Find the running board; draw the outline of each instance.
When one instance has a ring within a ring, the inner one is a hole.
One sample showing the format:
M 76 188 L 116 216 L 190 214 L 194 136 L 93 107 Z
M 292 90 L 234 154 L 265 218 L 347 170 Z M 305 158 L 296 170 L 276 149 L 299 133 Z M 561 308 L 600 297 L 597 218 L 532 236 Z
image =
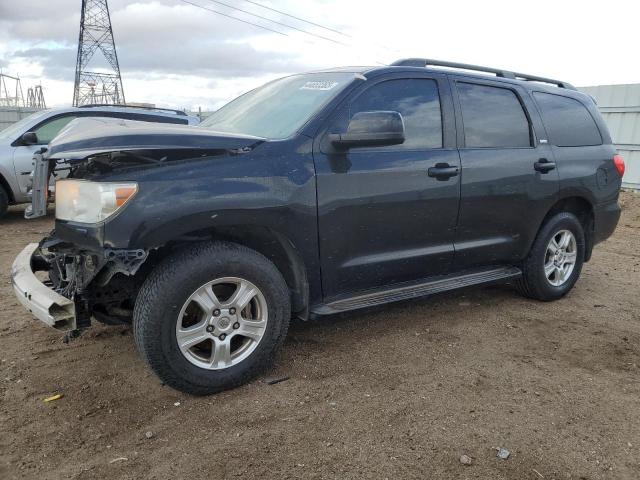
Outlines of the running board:
M 520 277 L 522 273 L 518 267 L 500 267 L 454 276 L 418 283 L 405 284 L 383 291 L 377 291 L 334 301 L 327 304 L 323 304 L 312 307 L 310 314 L 325 315 L 363 308 L 430 295 L 471 286 L 496 282 Z

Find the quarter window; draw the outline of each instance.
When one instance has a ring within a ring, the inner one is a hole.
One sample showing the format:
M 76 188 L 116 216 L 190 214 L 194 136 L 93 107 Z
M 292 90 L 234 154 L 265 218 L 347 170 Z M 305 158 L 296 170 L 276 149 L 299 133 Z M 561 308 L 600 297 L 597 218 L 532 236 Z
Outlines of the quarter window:
M 442 118 L 438 87 L 436 81 L 429 79 L 400 79 L 384 81 L 371 87 L 353 101 L 350 106 L 350 118 L 356 113 L 368 111 L 398 111 L 404 119 L 406 140 L 403 144 L 382 148 L 393 149 L 423 149 L 442 148 L 443 142 Z
M 539 92 L 534 92 L 534 97 L 541 110 L 542 116 L 552 144 L 563 147 L 602 145 L 602 138 L 598 128 L 593 118 L 587 109 L 582 103 L 575 99 L 558 95 Z
M 464 130 L 465 146 L 469 148 L 514 147 L 531 147 L 531 130 L 528 118 L 516 94 L 510 89 L 483 85 L 458 82 L 457 86 L 462 112 Z

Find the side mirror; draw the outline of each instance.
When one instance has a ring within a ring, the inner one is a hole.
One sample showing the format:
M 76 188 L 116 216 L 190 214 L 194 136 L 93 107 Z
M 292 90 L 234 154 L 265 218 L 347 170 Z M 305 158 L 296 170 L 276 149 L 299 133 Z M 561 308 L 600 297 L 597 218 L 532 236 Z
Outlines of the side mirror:
M 405 133 L 404 122 L 402 116 L 399 112 L 391 111 L 370 111 L 356 113 L 350 121 L 346 133 L 338 134 L 330 134 L 329 138 L 334 146 L 342 148 L 374 146 L 384 146 L 402 144 L 405 140 Z
M 24 133 L 21 137 L 21 141 L 23 145 L 37 145 L 38 143 L 38 138 L 36 133 L 31 131 Z

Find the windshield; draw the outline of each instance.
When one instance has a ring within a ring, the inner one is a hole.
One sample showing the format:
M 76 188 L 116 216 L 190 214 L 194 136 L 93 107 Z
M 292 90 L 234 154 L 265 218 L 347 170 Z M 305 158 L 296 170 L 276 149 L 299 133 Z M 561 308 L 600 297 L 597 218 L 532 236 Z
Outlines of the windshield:
M 24 130 L 35 124 L 37 120 L 46 115 L 51 111 L 48 110 L 42 110 L 34 113 L 17 122 L 10 125 L 4 129 L 0 131 L 0 138 L 10 138 L 11 140 L 15 140 L 28 130 Z
M 200 126 L 210 128 L 221 132 L 247 134 L 272 139 L 287 138 L 298 130 L 323 106 L 356 78 L 355 73 L 333 72 L 296 75 L 279 79 L 247 93 L 230 102 L 201 123 Z

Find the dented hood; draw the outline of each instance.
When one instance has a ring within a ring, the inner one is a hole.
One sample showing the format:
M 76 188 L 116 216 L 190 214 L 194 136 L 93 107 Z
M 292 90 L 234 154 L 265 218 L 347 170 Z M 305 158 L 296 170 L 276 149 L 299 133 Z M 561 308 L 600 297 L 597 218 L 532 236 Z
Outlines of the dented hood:
M 50 143 L 47 154 L 49 158 L 81 159 L 91 155 L 102 153 L 120 151 L 176 149 L 233 150 L 251 147 L 266 140 L 263 138 L 247 135 L 216 132 L 210 129 L 194 126 L 147 122 L 108 118 L 78 118 L 69 123 Z

